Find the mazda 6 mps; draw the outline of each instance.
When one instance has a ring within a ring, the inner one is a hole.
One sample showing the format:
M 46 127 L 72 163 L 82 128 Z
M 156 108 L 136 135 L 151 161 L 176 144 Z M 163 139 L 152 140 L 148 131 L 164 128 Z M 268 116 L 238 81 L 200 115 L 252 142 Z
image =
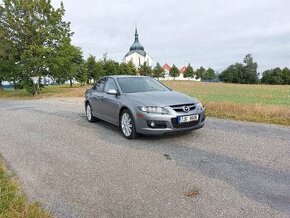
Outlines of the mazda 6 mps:
M 120 129 L 125 138 L 130 139 L 136 138 L 140 134 L 149 135 L 153 135 L 169 133 L 199 129 L 203 127 L 205 123 L 205 108 L 199 101 L 184 94 L 173 91 L 154 78 L 141 76 L 110 76 L 101 78 L 91 89 L 86 91 L 85 98 L 85 111 L 88 122 L 94 122 L 100 119 L 111 123 L 120 127 Z

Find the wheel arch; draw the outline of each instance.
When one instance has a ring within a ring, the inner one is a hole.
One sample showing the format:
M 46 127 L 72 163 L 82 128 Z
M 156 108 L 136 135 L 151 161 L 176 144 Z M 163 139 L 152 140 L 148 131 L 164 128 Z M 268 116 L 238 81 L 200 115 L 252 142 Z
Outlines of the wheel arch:
M 123 111 L 127 109 L 128 110 L 129 110 L 135 123 L 136 123 L 136 117 L 134 111 L 134 109 L 132 109 L 129 107 L 125 105 L 124 104 L 121 108 L 120 106 L 119 113 L 119 125 L 120 123 L 121 115 Z

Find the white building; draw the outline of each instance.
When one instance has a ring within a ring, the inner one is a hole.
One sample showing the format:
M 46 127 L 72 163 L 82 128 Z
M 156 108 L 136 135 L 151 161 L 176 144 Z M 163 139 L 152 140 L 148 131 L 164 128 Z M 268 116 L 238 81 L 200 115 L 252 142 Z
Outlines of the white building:
M 137 28 L 136 27 L 135 34 L 135 40 L 133 44 L 131 46 L 128 53 L 125 56 L 123 61 L 126 63 L 132 61 L 136 68 L 138 68 L 146 62 L 147 65 L 151 67 L 153 62 L 153 60 L 151 56 L 147 53 L 145 52 L 144 47 L 140 44 L 138 36 Z

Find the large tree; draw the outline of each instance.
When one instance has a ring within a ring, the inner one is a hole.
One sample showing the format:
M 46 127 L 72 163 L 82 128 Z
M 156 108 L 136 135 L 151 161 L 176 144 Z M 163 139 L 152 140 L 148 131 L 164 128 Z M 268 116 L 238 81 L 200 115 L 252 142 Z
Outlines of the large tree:
M 231 65 L 219 75 L 219 78 L 225 82 L 233 83 L 250 84 L 256 83 L 258 82 L 258 78 L 257 67 L 258 67 L 257 63 L 253 61 L 253 58 L 251 54 L 247 54 L 243 61 L 243 63 L 244 64 L 238 63 Z
M 277 68 L 266 70 L 263 72 L 261 82 L 267 84 L 290 84 L 290 71 L 288 68 L 284 68 L 283 70 L 278 67 Z
M 205 73 L 206 73 L 206 69 L 205 68 L 201 66 L 201 67 L 196 70 L 196 79 L 197 79 L 201 78 L 203 81 L 204 77 Z
M 244 59 L 243 61 L 244 65 L 244 77 L 245 83 L 257 83 L 258 78 L 257 67 L 258 69 L 258 64 L 256 62 L 255 63 L 251 54 L 247 54 Z
M 227 83 L 245 83 L 244 76 L 244 66 L 242 64 L 238 63 L 231 65 L 226 69 L 219 75 L 219 79 Z
M 14 87 L 15 89 L 16 87 L 16 82 L 20 77 L 20 72 L 18 69 L 18 64 L 17 60 L 18 60 L 17 54 L 17 50 L 15 46 L 10 39 L 9 36 L 5 30 L 3 25 L 0 25 L 0 77 L 0 87 L 1 91 L 3 89 L 2 84 L 3 80 L 13 81 Z M 0 6 L 0 12 L 3 13 L 3 9 L 1 5 Z
M 174 81 L 176 76 L 177 78 L 180 74 L 180 73 L 177 67 L 173 64 L 173 65 L 169 72 L 169 75 L 174 78 Z
M 289 68 L 285 67 L 282 71 L 282 76 L 284 83 L 285 84 L 286 84 L 290 85 L 290 72 Z
M 37 77 L 41 78 L 41 76 L 49 74 L 49 67 L 52 55 L 55 55 L 55 51 L 60 45 L 64 39 L 69 38 L 72 34 L 70 30 L 70 24 L 62 20 L 65 12 L 62 2 L 60 8 L 54 9 L 50 0 L 29 0 L 25 1 L 13 0 L 3 0 L 3 6 L 0 7 L 0 28 L 3 28 L 7 37 L 16 49 L 17 54 L 15 54 L 15 61 L 24 77 Z
M 212 68 L 208 68 L 205 73 L 204 76 L 204 78 L 202 79 L 207 80 L 212 80 L 216 78 L 216 76 L 215 72 Z
M 96 65 L 97 65 L 95 56 L 90 55 L 87 59 L 86 61 L 86 65 L 88 80 L 89 83 L 91 79 L 95 80 L 99 78 L 98 73 L 99 73 Z
M 81 49 L 72 45 L 71 44 L 70 39 L 67 38 L 67 39 L 63 41 L 59 47 L 57 48 L 56 53 L 51 61 L 51 63 L 50 68 L 52 72 L 51 73 L 53 77 L 62 82 L 69 80 L 71 88 L 73 85 L 73 80 L 79 78 L 81 78 L 82 82 L 86 81 L 83 79 L 87 79 L 86 75 L 86 71 L 84 68 L 84 63 Z

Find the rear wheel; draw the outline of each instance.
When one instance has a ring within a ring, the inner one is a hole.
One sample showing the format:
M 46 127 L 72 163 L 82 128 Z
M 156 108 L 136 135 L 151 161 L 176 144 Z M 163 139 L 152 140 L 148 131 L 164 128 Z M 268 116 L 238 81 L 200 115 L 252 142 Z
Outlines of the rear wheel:
M 136 131 L 135 123 L 131 113 L 128 109 L 125 109 L 122 113 L 120 117 L 120 129 L 124 137 L 128 139 L 133 139 L 137 137 L 138 137 L 138 135 Z
M 85 108 L 87 120 L 92 123 L 97 121 L 97 118 L 92 115 L 92 109 L 90 103 L 87 103 Z

